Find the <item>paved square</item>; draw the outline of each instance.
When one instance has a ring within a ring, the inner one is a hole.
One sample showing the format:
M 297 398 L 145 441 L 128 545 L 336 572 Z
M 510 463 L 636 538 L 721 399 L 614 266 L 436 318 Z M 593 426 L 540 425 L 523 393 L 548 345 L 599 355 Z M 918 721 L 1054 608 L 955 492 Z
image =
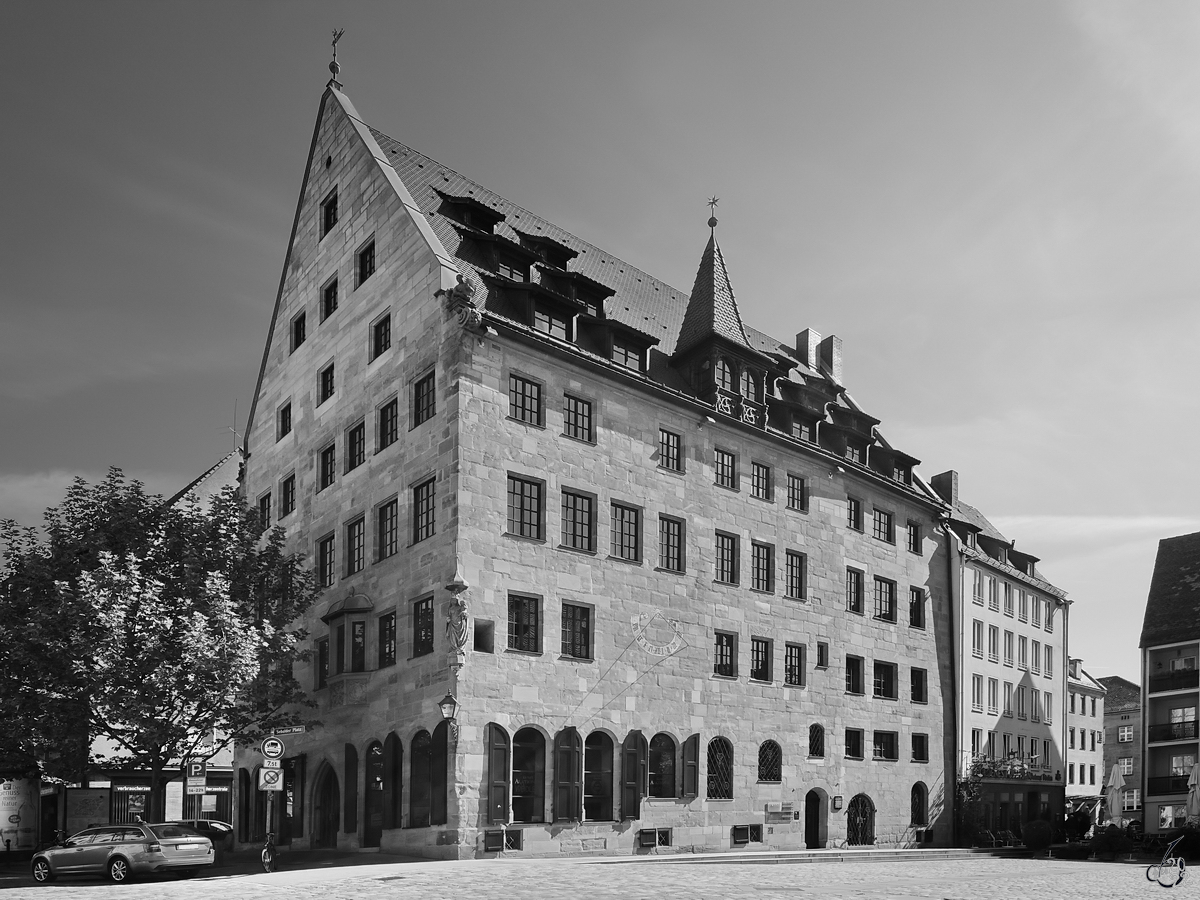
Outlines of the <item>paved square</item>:
M 1049 898 L 1056 900 L 1123 900 L 1140 897 L 1200 897 L 1200 878 L 1190 875 L 1168 894 L 1145 878 L 1145 865 L 1072 861 L 982 859 L 887 862 L 864 861 L 779 864 L 716 862 L 624 861 L 580 859 L 391 863 L 285 871 L 269 875 L 225 876 L 185 881 L 164 880 L 116 886 L 96 881 L 61 881 L 46 887 L 4 879 L 1 898 L 42 897 L 57 900 L 124 900 L 219 898 L 223 900 L 307 900 L 389 900 L 393 898 L 433 900 L 539 900 L 570 897 L 672 900 L 723 898 L 799 900 L 806 898 L 929 898 L 967 900 L 984 897 Z

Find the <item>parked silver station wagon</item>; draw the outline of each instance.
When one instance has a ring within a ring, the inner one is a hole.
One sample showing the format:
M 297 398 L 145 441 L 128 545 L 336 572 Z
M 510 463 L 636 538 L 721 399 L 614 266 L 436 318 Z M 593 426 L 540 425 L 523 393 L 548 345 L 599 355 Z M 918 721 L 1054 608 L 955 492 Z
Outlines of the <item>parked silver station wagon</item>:
M 213 845 L 208 838 L 185 826 L 173 824 L 130 824 L 89 828 L 68 838 L 63 845 L 37 852 L 32 859 L 32 874 L 35 881 L 45 885 L 60 875 L 106 875 L 111 881 L 121 883 L 135 875 L 172 869 L 184 877 L 192 877 L 203 867 L 214 863 Z

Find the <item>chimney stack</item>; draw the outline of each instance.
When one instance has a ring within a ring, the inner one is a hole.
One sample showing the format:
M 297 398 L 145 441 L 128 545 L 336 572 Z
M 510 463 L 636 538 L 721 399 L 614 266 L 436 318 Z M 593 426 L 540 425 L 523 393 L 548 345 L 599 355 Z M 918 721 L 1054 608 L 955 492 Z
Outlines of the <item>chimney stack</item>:
M 796 336 L 796 350 L 798 358 L 809 368 L 816 370 L 818 366 L 819 347 L 821 340 L 821 335 L 812 329 L 806 329 Z
M 956 507 L 958 500 L 958 473 L 954 470 L 949 470 L 932 477 L 930 483 L 937 494 L 949 504 Z
M 820 341 L 819 348 L 820 360 L 834 382 L 839 386 L 843 385 L 842 370 L 842 340 L 833 334 Z

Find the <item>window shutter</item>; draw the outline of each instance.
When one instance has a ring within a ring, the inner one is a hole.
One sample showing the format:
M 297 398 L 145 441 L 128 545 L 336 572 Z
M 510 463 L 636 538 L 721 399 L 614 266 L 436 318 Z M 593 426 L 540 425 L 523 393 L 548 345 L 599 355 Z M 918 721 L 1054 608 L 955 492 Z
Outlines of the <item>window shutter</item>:
M 683 792 L 685 796 L 696 796 L 698 792 L 698 772 L 699 734 L 693 734 L 685 740 L 683 747 L 684 775 L 684 788 Z
M 645 786 L 647 777 L 646 766 L 646 742 L 640 730 L 632 730 L 624 741 L 622 752 L 622 775 L 621 816 L 622 820 L 635 820 L 640 818 L 640 802 L 645 793 Z
M 582 744 L 577 731 L 572 725 L 560 731 L 555 740 L 555 782 L 554 813 L 556 821 L 580 821 L 582 817 Z
M 498 726 L 490 723 L 488 730 L 489 785 L 487 819 L 488 824 L 504 824 L 508 822 L 509 749 L 507 734 Z

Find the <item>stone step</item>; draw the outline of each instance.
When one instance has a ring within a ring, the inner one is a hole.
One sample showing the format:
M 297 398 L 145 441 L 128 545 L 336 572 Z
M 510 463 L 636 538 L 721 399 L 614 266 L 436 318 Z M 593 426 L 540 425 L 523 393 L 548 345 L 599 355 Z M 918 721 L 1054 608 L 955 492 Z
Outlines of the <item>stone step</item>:
M 969 859 L 977 857 L 980 851 L 957 848 L 903 849 L 848 849 L 799 850 L 795 851 L 763 851 L 692 854 L 649 855 L 634 857 L 616 857 L 595 860 L 611 863 L 714 864 L 791 864 L 863 861 L 907 861 L 916 862 L 936 860 Z

